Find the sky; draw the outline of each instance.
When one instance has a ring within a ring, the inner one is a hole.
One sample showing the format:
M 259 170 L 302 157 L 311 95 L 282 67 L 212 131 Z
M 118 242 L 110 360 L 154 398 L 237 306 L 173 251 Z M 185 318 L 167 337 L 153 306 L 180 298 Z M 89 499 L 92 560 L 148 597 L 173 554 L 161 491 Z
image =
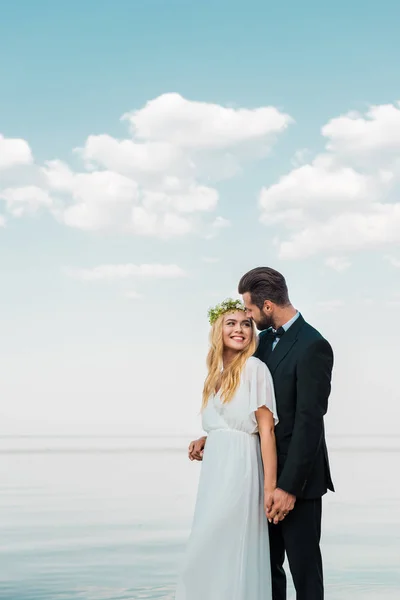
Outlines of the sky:
M 336 358 L 327 423 L 329 434 L 397 434 L 400 430 L 398 367 L 400 328 L 400 40 L 397 32 L 400 12 L 398 2 L 338 1 L 327 6 L 315 1 L 275 3 L 216 0 L 199 2 L 117 0 L 60 2 L 16 0 L 3 8 L 0 28 L 0 434 L 77 434 L 185 433 L 201 431 L 199 415 L 208 335 L 207 309 L 237 291 L 239 277 L 253 266 L 270 265 L 285 274 L 293 304 L 332 344 Z

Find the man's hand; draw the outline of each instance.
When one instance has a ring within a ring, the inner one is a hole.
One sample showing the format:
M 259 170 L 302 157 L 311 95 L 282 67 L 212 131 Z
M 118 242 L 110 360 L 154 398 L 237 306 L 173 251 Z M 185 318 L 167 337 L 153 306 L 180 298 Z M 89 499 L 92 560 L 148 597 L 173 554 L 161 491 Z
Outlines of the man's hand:
M 200 461 L 202 461 L 204 452 L 204 449 L 206 441 L 206 437 L 202 437 L 197 440 L 191 442 L 188 449 L 188 456 L 191 461 L 195 460 Z
M 296 497 L 290 494 L 279 488 L 277 488 L 273 494 L 273 502 L 271 510 L 267 512 L 267 517 L 270 522 L 277 524 L 285 518 L 290 511 L 295 507 Z

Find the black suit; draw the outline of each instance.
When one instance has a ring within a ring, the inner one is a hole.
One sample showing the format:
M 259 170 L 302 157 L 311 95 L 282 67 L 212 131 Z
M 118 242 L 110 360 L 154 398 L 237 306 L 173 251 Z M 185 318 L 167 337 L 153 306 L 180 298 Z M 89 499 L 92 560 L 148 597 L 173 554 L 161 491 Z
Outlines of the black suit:
M 325 438 L 323 417 L 327 411 L 333 363 L 333 352 L 328 342 L 312 327 L 300 315 L 280 339 L 274 350 L 272 350 L 273 339 L 268 331 L 260 333 L 260 342 L 255 355 L 269 366 L 274 382 L 279 422 L 275 430 L 278 456 L 278 487 L 296 496 L 295 509 L 279 525 L 270 525 L 271 564 L 273 584 L 273 600 L 286 600 L 286 578 L 283 569 L 284 558 L 286 553 L 296 589 L 297 600 L 323 600 L 323 576 L 320 550 L 321 516 L 321 499 L 328 489 L 334 491 L 330 471 Z

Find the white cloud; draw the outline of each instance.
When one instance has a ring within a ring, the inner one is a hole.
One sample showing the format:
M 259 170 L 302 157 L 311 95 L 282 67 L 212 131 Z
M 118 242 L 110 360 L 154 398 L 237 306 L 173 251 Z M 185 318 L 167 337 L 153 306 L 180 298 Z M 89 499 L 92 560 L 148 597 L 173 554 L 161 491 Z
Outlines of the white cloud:
M 36 186 L 32 185 L 18 188 L 8 188 L 0 192 L 0 199 L 5 199 L 7 211 L 15 217 L 20 217 L 29 214 L 34 214 L 41 208 L 46 208 L 48 209 L 54 204 L 48 192 Z
M 91 231 L 114 231 L 139 235 L 164 237 L 185 235 L 194 229 L 194 221 L 186 215 L 191 213 L 213 211 L 219 198 L 217 192 L 211 188 L 200 186 L 171 177 L 163 179 L 158 190 L 142 190 L 137 182 L 131 178 L 114 171 L 93 171 L 89 173 L 74 173 L 62 161 L 50 161 L 42 170 L 48 185 L 53 191 L 71 197 L 73 201 L 64 203 L 57 214 L 59 219 L 69 226 Z
M 169 143 L 179 148 L 194 149 L 223 149 L 251 141 L 270 138 L 276 134 L 286 129 L 292 121 L 290 116 L 282 113 L 274 107 L 269 106 L 252 109 L 241 108 L 237 109 L 225 107 L 215 104 L 188 100 L 176 93 L 166 93 L 147 103 L 144 108 L 125 114 L 122 118 L 129 121 L 133 134 L 137 139 Z
M 218 199 L 218 194 L 215 189 L 180 180 L 176 178 L 170 177 L 164 180 L 162 184 L 164 190 L 152 191 L 148 190 L 143 193 L 143 205 L 148 209 L 153 209 L 162 210 L 167 208 L 182 213 L 207 212 L 212 212 L 217 207 Z
M 394 308 L 398 308 L 400 305 L 400 300 L 398 299 L 392 299 L 394 300 L 389 300 L 385 302 L 385 304 L 387 307 Z
M 397 258 L 389 255 L 387 256 L 385 256 L 385 258 L 392 266 L 396 268 L 400 268 L 400 259 Z
M 332 120 L 322 128 L 322 134 L 327 138 L 326 151 L 307 164 L 294 169 L 274 184 L 261 190 L 259 200 L 261 210 L 260 219 L 266 226 L 278 223 L 282 226 L 281 234 L 277 238 L 278 253 L 281 258 L 292 259 L 306 258 L 317 253 L 329 253 L 326 264 L 339 270 L 347 269 L 347 264 L 328 257 L 339 256 L 344 252 L 389 246 L 400 242 L 400 162 L 398 156 L 400 148 L 400 109 L 392 104 L 370 108 L 366 115 L 350 114 Z
M 117 265 L 110 264 L 106 265 L 100 265 L 90 269 L 68 269 L 68 272 L 71 277 L 84 281 L 94 282 L 97 281 L 112 281 L 125 280 L 137 277 L 154 278 L 162 278 L 166 279 L 183 277 L 186 275 L 184 270 L 175 264 L 168 265 L 156 264 L 144 264 L 140 265 L 130 264 L 123 264 Z
M 7 169 L 21 165 L 27 165 L 33 163 L 33 158 L 31 150 L 27 142 L 22 139 L 18 139 L 6 138 L 0 134 L 0 169 Z
M 90 135 L 87 139 L 84 147 L 77 150 L 88 166 L 95 165 L 130 176 L 141 177 L 172 173 L 179 175 L 189 174 L 192 170 L 188 156 L 175 146 L 167 142 L 156 142 L 138 143 L 129 139 L 118 140 L 108 135 Z
M 46 164 L 42 171 L 51 190 L 72 200 L 65 201 L 58 213 L 58 218 L 68 225 L 86 230 L 107 230 L 126 225 L 129 220 L 133 204 L 138 198 L 138 186 L 132 179 L 111 171 L 96 171 L 89 173 L 73 173 L 68 166 L 60 161 L 51 161 Z
M 345 257 L 339 256 L 340 257 L 331 256 L 333 257 L 328 257 L 325 262 L 326 265 L 334 270 L 338 272 L 342 272 L 346 270 L 351 266 L 351 262 Z
M 361 250 L 367 247 L 379 247 L 400 242 L 400 203 L 393 205 L 376 204 L 372 206 L 368 212 L 362 213 L 346 213 L 335 216 L 323 223 L 312 223 L 280 244 L 279 253 L 281 258 L 290 259 L 306 258 L 320 252 L 337 250 L 338 248 L 349 251 Z
M 6 221 L 5 217 L 2 215 L 0 215 L 0 227 L 5 227 Z
M 134 290 L 130 290 L 125 293 L 125 297 L 129 299 L 137 300 L 143 298 L 143 295 Z
M 305 164 L 310 154 L 310 152 L 307 148 L 304 148 L 297 150 L 294 155 L 291 162 L 294 167 L 297 168 Z
M 217 236 L 220 230 L 226 229 L 227 228 L 231 226 L 231 222 L 227 219 L 223 218 L 225 217 L 217 216 L 213 222 L 212 222 L 208 232 L 206 235 L 206 239 L 211 239 Z
M 318 307 L 324 312 L 332 312 L 337 310 L 343 307 L 344 305 L 344 301 L 340 299 L 330 299 L 332 300 L 322 301 L 317 303 Z
M 261 219 L 264 223 L 287 222 L 302 223 L 309 219 L 308 211 L 312 211 L 312 217 L 323 217 L 327 215 L 337 213 L 339 203 L 341 210 L 351 210 L 363 204 L 369 199 L 377 198 L 377 192 L 374 188 L 374 181 L 367 176 L 357 173 L 354 169 L 345 167 L 338 168 L 331 165 L 327 160 L 318 159 L 313 163 L 299 167 L 281 178 L 278 183 L 261 190 L 259 201 L 262 210 Z
M 391 104 L 371 106 L 365 115 L 356 112 L 352 112 L 329 121 L 322 129 L 322 135 L 328 138 L 327 149 L 335 153 L 354 156 L 380 153 L 390 151 L 398 152 L 400 148 L 400 102 L 395 105 Z
M 220 259 L 215 257 L 203 257 L 202 260 L 204 263 L 209 264 L 214 264 L 218 263 Z
M 165 237 L 184 235 L 200 229 L 200 218 L 194 218 L 194 213 L 213 212 L 218 205 L 218 191 L 200 183 L 197 179 L 204 176 L 208 179 L 233 176 L 237 171 L 239 159 L 231 153 L 243 144 L 248 151 L 250 143 L 261 143 L 269 149 L 276 134 L 285 129 L 291 121 L 290 117 L 281 113 L 273 107 L 263 107 L 255 109 L 232 109 L 209 103 L 189 101 L 178 94 L 165 94 L 145 104 L 145 108 L 125 114 L 122 119 L 129 121 L 133 135 L 133 140 L 118 140 L 108 135 L 89 136 L 84 146 L 79 152 L 88 168 L 95 170 L 100 167 L 133 178 L 138 184 L 140 191 L 140 201 L 132 208 L 131 231 L 138 235 Z M 227 225 L 227 221 L 218 217 L 209 226 L 214 236 Z M 81 219 L 87 229 L 87 211 L 81 208 L 73 223 L 77 226 Z M 129 223 L 129 219 L 124 219 L 125 226 Z
M 63 220 L 68 226 L 91 230 L 109 230 L 129 228 L 129 222 L 132 206 L 138 199 L 138 188 L 136 183 L 130 179 L 111 171 L 97 171 L 90 173 L 80 173 L 74 176 L 70 192 L 73 199 L 73 203 L 66 205 L 63 211 Z
M 74 188 L 74 182 L 76 178 L 76 174 L 63 162 L 59 160 L 53 160 L 51 161 L 46 161 L 45 166 L 41 168 L 41 173 L 44 177 L 45 183 L 51 189 L 58 192 L 64 192 L 71 193 Z
M 366 306 L 370 306 L 374 305 L 375 302 L 374 301 L 372 298 L 365 298 L 362 300 L 363 302 Z
M 189 101 L 178 94 L 164 94 L 147 103 L 143 108 L 128 113 L 122 118 L 129 123 L 133 139 L 117 139 L 107 134 L 89 135 L 82 147 L 74 150 L 83 163 L 82 169 L 76 171 L 60 160 L 46 161 L 42 167 L 35 165 L 23 177 L 25 197 L 7 204 L 13 217 L 35 212 L 45 206 L 57 220 L 67 226 L 87 231 L 98 231 L 166 238 L 210 231 L 213 238 L 229 224 L 225 218 L 212 215 L 218 208 L 219 194 L 210 182 L 233 176 L 238 172 L 242 161 L 250 160 L 269 150 L 280 132 L 284 131 L 292 119 L 274 107 L 266 106 L 253 109 L 241 108 L 234 109 L 210 103 Z M 11 149 L 7 164 L 27 164 L 33 161 L 29 147 L 24 140 L 5 140 L 1 138 L 3 146 Z M 7 182 L 7 188 L 22 188 L 20 180 L 17 185 Z
M 192 220 L 183 216 L 169 212 L 161 212 L 148 210 L 141 206 L 132 208 L 132 226 L 131 230 L 138 235 L 145 236 L 151 236 L 163 238 L 182 236 L 191 232 L 194 228 L 194 224 Z
M 227 219 L 223 218 L 225 217 L 218 216 L 216 218 L 212 224 L 212 227 L 215 229 L 221 229 L 226 228 L 231 226 L 231 222 Z

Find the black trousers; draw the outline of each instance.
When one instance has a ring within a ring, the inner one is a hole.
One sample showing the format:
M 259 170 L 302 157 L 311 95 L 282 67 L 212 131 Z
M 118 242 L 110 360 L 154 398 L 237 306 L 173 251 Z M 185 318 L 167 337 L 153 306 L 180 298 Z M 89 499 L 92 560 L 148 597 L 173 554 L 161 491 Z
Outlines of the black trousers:
M 286 589 L 286 577 L 283 565 L 286 553 L 296 592 L 296 600 L 323 600 L 324 596 L 322 561 L 320 547 L 322 504 L 321 498 L 310 500 L 297 500 L 294 508 L 283 521 L 276 525 L 270 523 L 269 528 L 273 600 L 286 600 L 287 596 Z

